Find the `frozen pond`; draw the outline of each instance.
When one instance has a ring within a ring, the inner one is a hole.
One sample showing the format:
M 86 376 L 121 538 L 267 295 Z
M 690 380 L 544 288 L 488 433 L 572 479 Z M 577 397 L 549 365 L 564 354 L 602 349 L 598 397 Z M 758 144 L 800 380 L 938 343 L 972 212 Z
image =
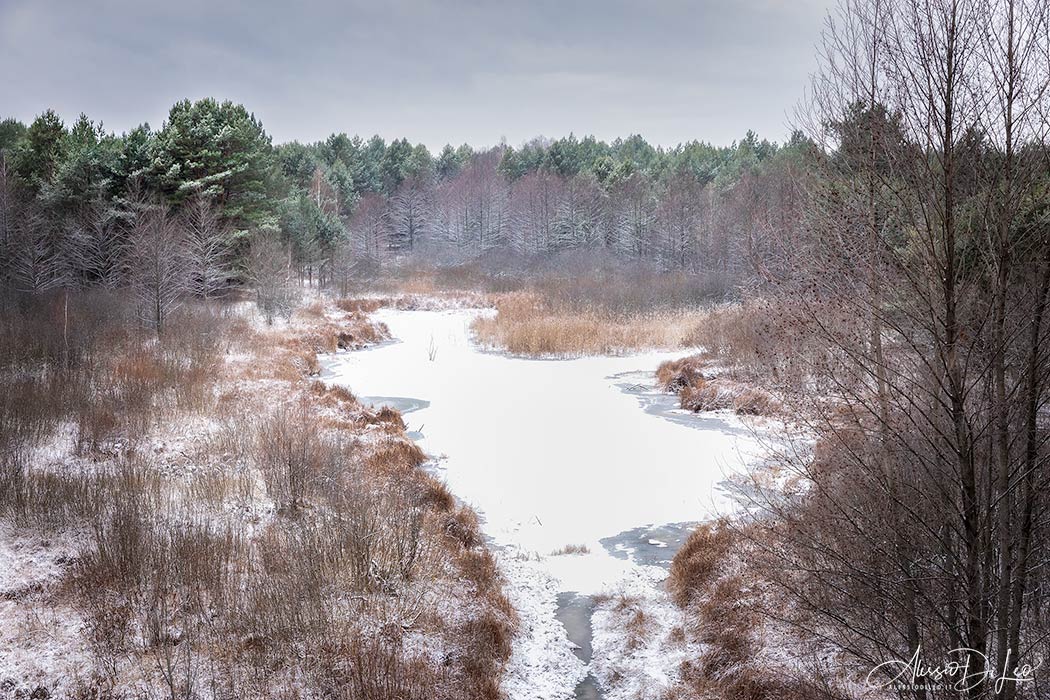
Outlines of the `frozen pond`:
M 681 524 L 706 519 L 731 506 L 731 491 L 723 484 L 727 474 L 739 470 L 758 449 L 756 442 L 734 417 L 695 417 L 669 411 L 672 401 L 651 391 L 652 373 L 661 361 L 684 354 L 680 351 L 617 357 L 591 357 L 568 360 L 525 359 L 479 349 L 471 340 L 469 326 L 478 310 L 432 311 L 382 310 L 374 316 L 387 324 L 396 340 L 367 350 L 330 356 L 324 379 L 347 386 L 364 401 L 401 409 L 412 436 L 437 461 L 436 469 L 457 496 L 477 508 L 487 533 L 500 548 L 515 605 L 536 608 L 524 616 L 528 628 L 563 619 L 586 620 L 586 603 L 562 594 L 573 592 L 585 595 L 611 588 L 634 567 L 663 566 L 689 529 Z M 585 659 L 564 658 L 571 645 L 529 644 L 527 639 L 516 646 L 506 689 L 513 700 L 520 686 L 522 698 L 565 697 L 583 676 Z M 568 545 L 585 545 L 589 554 L 551 556 Z M 549 577 L 547 585 L 535 585 L 525 577 Z

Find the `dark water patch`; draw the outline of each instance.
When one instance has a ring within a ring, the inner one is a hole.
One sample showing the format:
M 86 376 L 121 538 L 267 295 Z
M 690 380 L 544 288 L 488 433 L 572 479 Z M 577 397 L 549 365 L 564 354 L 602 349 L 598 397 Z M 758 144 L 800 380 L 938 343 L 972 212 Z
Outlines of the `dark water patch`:
M 575 645 L 574 653 L 584 664 L 590 664 L 592 657 L 592 636 L 591 618 L 595 604 L 591 597 L 573 592 L 563 592 L 558 595 L 557 600 L 556 618 L 565 627 L 568 638 Z M 575 688 L 575 700 L 599 700 L 602 696 L 593 676 L 589 673 Z
M 599 541 L 612 556 L 642 565 L 657 566 L 665 570 L 669 568 L 674 557 L 696 526 L 697 522 L 683 522 L 658 525 L 651 525 L 635 528 Z
M 398 411 L 403 415 L 426 408 L 430 405 L 430 401 L 409 397 L 383 396 L 361 396 L 357 398 L 364 404 L 374 407 L 387 407 L 392 408 Z

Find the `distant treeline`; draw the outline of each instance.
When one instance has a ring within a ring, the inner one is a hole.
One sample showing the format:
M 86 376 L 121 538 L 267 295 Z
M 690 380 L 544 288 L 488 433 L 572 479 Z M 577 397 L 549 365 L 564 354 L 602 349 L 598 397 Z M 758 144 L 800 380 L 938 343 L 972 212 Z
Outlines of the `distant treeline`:
M 273 145 L 261 122 L 241 105 L 208 99 L 176 103 L 159 131 L 144 125 L 118 136 L 82 115 L 69 127 L 50 109 L 27 126 L 13 119 L 0 122 L 0 238 L 4 246 L 6 285 L 28 291 L 61 284 L 119 283 L 129 267 L 123 253 L 134 249 L 134 221 L 144 209 L 162 204 L 171 216 L 207 215 L 223 233 L 224 263 L 235 278 L 253 237 L 277 238 L 301 275 L 327 280 L 413 257 L 462 262 L 497 248 L 535 257 L 569 250 L 594 249 L 672 269 L 733 275 L 744 266 L 752 229 L 792 214 L 798 203 L 794 183 L 812 144 L 798 133 L 783 147 L 748 132 L 740 142 L 722 148 L 696 141 L 668 149 L 655 147 L 637 135 L 607 143 L 591 137 L 534 140 L 518 148 L 502 145 L 482 150 L 448 145 L 434 155 L 422 144 L 335 134 L 320 143 Z

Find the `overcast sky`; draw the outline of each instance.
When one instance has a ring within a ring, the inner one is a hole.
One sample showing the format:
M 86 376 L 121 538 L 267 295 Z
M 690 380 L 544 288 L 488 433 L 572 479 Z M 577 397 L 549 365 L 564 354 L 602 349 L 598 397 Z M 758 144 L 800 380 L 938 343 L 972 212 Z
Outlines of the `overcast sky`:
M 239 101 L 256 114 L 276 142 L 318 140 L 333 132 L 408 138 L 435 148 L 447 142 L 492 145 L 504 138 L 513 146 L 537 135 L 593 134 L 607 140 L 637 132 L 662 146 L 696 138 L 726 145 L 750 130 L 779 141 L 787 135 L 787 117 L 802 94 L 815 64 L 814 50 L 830 0 L 520 0 L 513 2 L 418 0 L 293 2 L 198 0 L 0 0 L 0 114 L 28 121 L 49 106 L 69 121 L 82 111 L 119 133 L 145 121 L 158 128 L 176 99 L 212 96 Z

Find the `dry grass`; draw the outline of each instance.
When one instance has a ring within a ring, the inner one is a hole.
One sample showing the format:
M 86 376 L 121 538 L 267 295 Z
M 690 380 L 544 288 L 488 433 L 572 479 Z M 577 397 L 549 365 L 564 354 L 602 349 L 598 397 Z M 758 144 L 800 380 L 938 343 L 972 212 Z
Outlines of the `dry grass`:
M 656 370 L 657 385 L 663 390 L 678 395 L 681 408 L 695 412 L 733 409 L 737 414 L 771 416 L 781 412 L 782 406 L 771 393 L 728 377 L 712 377 L 704 374 L 710 362 L 701 355 L 694 355 L 662 363 Z
M 758 298 L 735 304 L 716 306 L 697 318 L 693 329 L 686 339 L 687 344 L 702 348 L 702 355 L 725 370 L 729 377 L 753 385 L 770 389 L 780 396 L 800 392 L 823 393 L 826 388 L 813 383 L 817 375 L 828 372 L 841 365 L 841 360 L 833 350 L 829 335 L 851 338 L 861 343 L 864 331 L 862 321 L 848 316 L 839 308 L 821 308 L 814 304 L 801 305 L 790 300 Z
M 332 353 L 338 350 L 357 350 L 390 338 L 389 330 L 384 324 L 371 321 L 365 311 L 357 310 L 349 312 L 313 312 L 301 310 L 291 319 L 296 331 L 290 333 L 285 329 L 271 330 L 262 334 L 262 341 L 280 348 L 282 352 L 274 353 L 268 351 L 269 362 L 255 370 L 251 376 L 255 378 L 271 378 L 275 376 L 292 382 L 299 376 L 315 376 L 321 372 L 318 354 Z M 361 303 L 348 299 L 342 301 L 343 305 L 352 308 L 371 308 L 371 303 Z
M 480 526 L 477 515 L 473 510 L 466 507 L 461 507 L 448 515 L 445 521 L 445 529 L 446 535 L 464 549 L 469 550 L 481 545 L 483 541 L 480 531 Z
M 189 304 L 172 316 L 162 342 L 127 320 L 126 302 L 108 295 L 88 294 L 72 297 L 60 310 L 53 307 L 59 300 L 47 298 L 32 299 L 0 318 L 0 448 L 5 452 L 30 450 L 46 441 L 62 422 L 69 421 L 75 425 L 77 452 L 83 455 L 128 448 L 161 419 L 175 412 L 206 412 L 215 400 L 209 389 L 221 355 L 215 330 L 222 321 L 211 308 Z
M 552 552 L 551 551 L 551 556 L 577 555 L 589 554 L 591 549 L 585 544 L 568 544 Z
M 688 606 L 712 579 L 722 565 L 733 544 L 733 540 L 730 530 L 723 524 L 716 525 L 702 524 L 694 530 L 673 559 L 667 586 L 676 604 L 683 607 Z
M 684 409 L 696 412 L 722 410 L 730 408 L 733 403 L 733 395 L 721 383 L 713 382 L 704 382 L 697 386 L 689 386 L 682 388 L 679 394 L 680 406 Z
M 629 618 L 624 626 L 624 632 L 626 635 L 626 649 L 633 650 L 641 648 L 650 634 L 650 629 L 652 624 L 649 618 L 642 609 L 637 609 Z
M 83 521 L 98 511 L 106 496 L 105 485 L 98 477 L 81 473 L 59 473 L 30 469 L 24 455 L 14 453 L 0 456 L 0 517 L 20 527 L 31 528 L 45 532 L 64 528 Z
M 683 607 L 686 623 L 683 629 L 674 631 L 683 641 L 701 644 L 701 653 L 680 665 L 680 681 L 664 694 L 665 700 L 700 700 L 708 698 L 724 698 L 728 700 L 758 700 L 768 698 L 791 700 L 841 700 L 855 696 L 835 686 L 835 682 L 819 669 L 803 668 L 807 641 L 794 637 L 790 629 L 781 629 L 774 635 L 767 626 L 782 613 L 783 601 L 771 600 L 760 569 L 754 565 L 749 547 L 764 533 L 739 524 L 700 525 L 675 557 L 668 582 L 669 589 L 676 603 Z M 771 638 L 790 642 L 795 648 L 767 648 Z M 788 661 L 794 655 L 798 663 Z
M 684 388 L 697 386 L 705 380 L 703 359 L 699 356 L 694 355 L 661 363 L 656 370 L 657 383 L 664 392 L 677 393 Z
M 353 298 L 343 298 L 335 300 L 334 304 L 337 308 L 345 312 L 353 314 L 362 314 L 366 315 L 372 313 L 389 304 L 389 299 L 369 298 L 365 299 Z
M 742 415 L 756 415 L 767 416 L 774 415 L 782 409 L 779 403 L 769 392 L 754 388 L 746 388 L 733 399 L 733 407 L 735 412 Z
M 684 347 L 695 323 L 697 312 L 681 311 L 613 313 L 596 308 L 578 309 L 556 305 L 531 292 L 514 292 L 495 296 L 496 316 L 477 318 L 472 327 L 478 339 L 484 344 L 520 355 L 550 357 L 624 353 L 642 349 Z
M 95 667 L 78 669 L 78 684 L 62 687 L 61 694 L 88 697 L 120 697 L 133 685 L 148 697 L 195 697 L 205 688 L 221 697 L 290 697 L 290 679 L 307 694 L 328 697 L 495 698 L 516 622 L 472 510 L 458 505 L 446 486 L 418 468 L 427 458 L 404 434 L 404 422 L 396 410 L 367 411 L 349 391 L 307 379 L 316 368 L 316 352 L 339 347 L 339 333 L 355 333 L 351 345 L 381 339 L 383 331 L 364 316 L 372 305 L 346 303 L 339 313 L 319 305 L 303 308 L 284 331 L 262 331 L 207 308 L 175 319 L 160 342 L 88 306 L 73 306 L 77 340 L 71 344 L 54 332 L 55 315 L 33 307 L 25 315 L 3 318 L 11 353 L 0 358 L 0 374 L 8 399 L 0 404 L 0 519 L 34 531 L 81 530 L 91 541 L 59 584 L 40 595 L 81 615 Z M 400 641 L 409 630 L 450 640 L 456 648 L 444 665 L 415 655 Z M 32 456 L 65 422 L 70 424 L 69 452 L 56 457 L 72 469 L 47 468 Z M 203 432 L 180 435 L 170 449 L 158 438 L 185 422 L 220 415 Z M 444 620 L 448 604 L 469 612 L 469 622 Z

